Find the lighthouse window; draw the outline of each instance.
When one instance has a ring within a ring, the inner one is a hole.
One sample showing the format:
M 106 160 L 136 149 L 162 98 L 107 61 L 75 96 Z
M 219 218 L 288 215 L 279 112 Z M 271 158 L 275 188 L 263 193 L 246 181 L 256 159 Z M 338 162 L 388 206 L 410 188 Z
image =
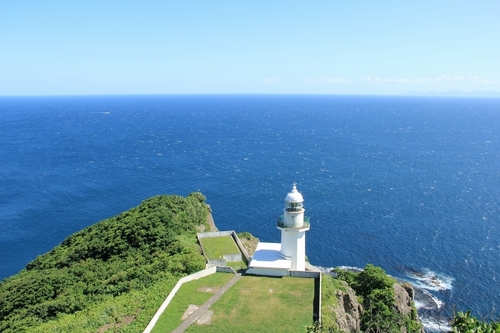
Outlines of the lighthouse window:
M 298 203 L 290 202 L 292 203 L 288 203 L 287 207 L 287 211 L 294 212 L 299 211 L 301 210 L 303 206 L 302 203 Z

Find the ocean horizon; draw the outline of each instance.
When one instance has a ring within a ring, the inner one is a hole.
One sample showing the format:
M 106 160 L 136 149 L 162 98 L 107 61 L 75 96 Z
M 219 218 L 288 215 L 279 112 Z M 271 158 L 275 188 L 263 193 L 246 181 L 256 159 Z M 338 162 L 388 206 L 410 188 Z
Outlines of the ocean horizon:
M 38 255 L 47 252 L 74 232 L 133 207 L 149 197 L 162 194 L 186 195 L 194 191 L 202 192 L 212 208 L 215 222 L 220 230 L 249 231 L 262 241 L 280 242 L 275 218 L 282 212 L 285 197 L 294 181 L 305 200 L 306 215 L 311 217 L 311 230 L 306 233 L 306 254 L 313 265 L 326 268 L 342 266 L 362 269 L 368 262 L 381 267 L 391 276 L 413 283 L 417 291 L 417 307 L 428 332 L 436 331 L 454 311 L 472 310 L 476 316 L 497 315 L 500 298 L 500 98 L 421 97 L 409 96 L 251 95 L 146 95 L 142 96 L 90 96 L 0 97 L 0 255 L 0 280 L 17 273 Z

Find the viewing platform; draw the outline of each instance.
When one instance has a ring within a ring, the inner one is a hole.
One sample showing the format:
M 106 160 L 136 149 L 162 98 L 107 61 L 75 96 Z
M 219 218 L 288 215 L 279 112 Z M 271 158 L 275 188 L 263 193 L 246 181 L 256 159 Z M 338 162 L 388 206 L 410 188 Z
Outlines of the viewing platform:
M 310 220 L 308 216 L 304 216 L 304 222 L 303 226 L 297 227 L 293 227 L 285 226 L 284 221 L 284 215 L 280 215 L 277 219 L 277 227 L 281 229 L 285 229 L 298 230 L 305 229 L 309 230 L 310 228 Z

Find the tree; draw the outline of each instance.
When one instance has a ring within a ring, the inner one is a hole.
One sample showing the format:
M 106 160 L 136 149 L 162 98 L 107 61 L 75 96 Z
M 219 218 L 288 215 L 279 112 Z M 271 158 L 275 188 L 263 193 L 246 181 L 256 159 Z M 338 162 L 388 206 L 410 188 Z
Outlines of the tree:
M 487 322 L 476 318 L 472 316 L 470 310 L 465 312 L 459 312 L 455 314 L 452 323 L 452 332 L 455 333 L 500 333 L 500 322 L 498 321 Z
M 361 328 L 364 333 L 382 333 L 401 332 L 401 327 L 405 327 L 408 333 L 416 333 L 421 331 L 421 325 L 417 318 L 411 313 L 405 316 L 397 311 L 395 303 L 395 295 L 393 287 L 396 282 L 393 278 L 389 277 L 383 269 L 368 263 L 362 272 L 357 273 L 336 269 L 337 278 L 343 280 L 349 284 L 360 298 L 364 309 L 361 320 Z

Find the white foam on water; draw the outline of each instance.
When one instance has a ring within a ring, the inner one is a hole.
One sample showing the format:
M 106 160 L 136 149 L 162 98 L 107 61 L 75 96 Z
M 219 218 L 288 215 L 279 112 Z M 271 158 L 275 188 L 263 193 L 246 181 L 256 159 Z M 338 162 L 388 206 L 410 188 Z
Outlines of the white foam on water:
M 322 272 L 324 273 L 328 273 L 332 271 L 335 267 L 326 267 L 313 265 L 313 267 L 317 268 L 318 269 Z
M 421 289 L 425 290 L 438 291 L 451 290 L 454 279 L 450 277 L 443 274 L 434 272 L 429 269 L 425 269 L 421 272 L 415 271 L 407 271 L 406 274 L 408 277 L 415 281 L 414 285 Z
M 424 290 L 423 293 L 425 294 L 433 300 L 436 305 L 438 309 L 444 306 L 445 303 L 432 294 Z
M 319 266 L 313 266 L 318 269 L 324 273 L 328 273 L 332 272 L 335 268 L 338 268 L 342 270 L 354 272 L 360 272 L 364 270 L 362 269 L 357 267 L 347 266 L 328 267 Z
M 436 296 L 425 290 L 420 290 L 423 295 L 424 296 L 417 296 L 418 294 L 416 296 L 414 300 L 415 305 L 417 309 L 436 310 L 440 309 L 441 308 L 446 304 L 438 298 Z
M 363 271 L 363 269 L 358 267 L 348 266 L 339 266 L 336 268 L 338 268 L 342 270 L 357 272 L 359 272 Z
M 447 321 L 441 320 L 435 318 L 429 317 L 420 318 L 420 319 L 424 328 L 425 332 L 429 333 L 434 332 L 449 332 L 451 331 L 451 327 Z
M 414 302 L 415 306 L 417 309 L 418 310 L 423 309 L 432 310 L 435 308 L 427 302 L 415 299 Z

